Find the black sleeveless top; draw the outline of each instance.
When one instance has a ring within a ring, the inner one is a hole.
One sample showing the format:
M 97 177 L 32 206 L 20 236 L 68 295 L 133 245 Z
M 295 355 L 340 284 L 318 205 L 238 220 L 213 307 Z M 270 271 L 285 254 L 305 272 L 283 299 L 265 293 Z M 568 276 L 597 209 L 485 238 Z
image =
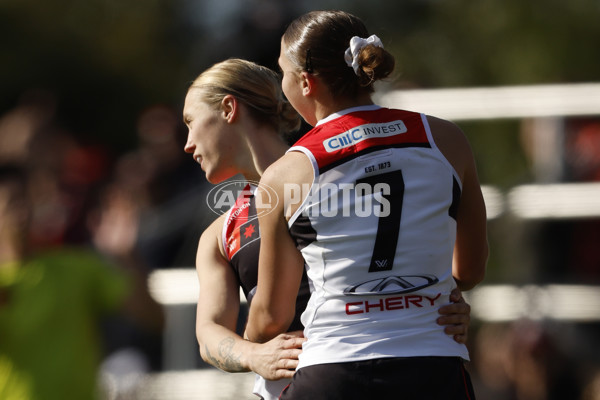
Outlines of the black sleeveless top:
M 260 244 L 260 236 L 255 204 L 253 203 L 255 186 L 248 184 L 237 199 L 235 204 L 228 212 L 223 231 L 223 244 L 225 253 L 238 279 L 239 284 L 249 304 L 256 290 Z M 300 330 L 304 329 L 300 321 L 300 316 L 306 307 L 310 294 L 306 270 L 304 270 L 300 287 L 296 302 L 296 313 L 288 331 Z

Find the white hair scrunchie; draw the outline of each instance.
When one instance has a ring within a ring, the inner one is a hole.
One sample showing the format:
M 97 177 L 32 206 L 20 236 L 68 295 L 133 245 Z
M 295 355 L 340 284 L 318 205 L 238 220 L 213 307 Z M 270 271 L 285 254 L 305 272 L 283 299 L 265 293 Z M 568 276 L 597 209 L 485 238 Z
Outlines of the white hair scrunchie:
M 350 46 L 345 52 L 344 58 L 348 66 L 353 68 L 356 75 L 358 75 L 359 66 L 358 61 L 358 57 L 360 53 L 361 49 L 370 44 L 371 44 L 377 47 L 383 48 L 383 45 L 379 37 L 372 35 L 366 39 L 361 38 L 357 36 L 352 37 L 350 41 Z

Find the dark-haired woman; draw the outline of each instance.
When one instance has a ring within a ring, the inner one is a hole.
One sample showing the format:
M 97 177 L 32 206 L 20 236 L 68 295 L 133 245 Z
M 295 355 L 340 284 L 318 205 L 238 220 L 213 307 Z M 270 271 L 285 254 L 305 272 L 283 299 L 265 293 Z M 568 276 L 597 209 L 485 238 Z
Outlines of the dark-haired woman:
M 453 123 L 419 113 L 379 107 L 370 100 L 374 82 L 387 77 L 394 69 L 394 60 L 376 35 L 370 35 L 359 18 L 341 11 L 316 11 L 302 16 L 291 23 L 282 37 L 279 64 L 283 74 L 282 88 L 289 101 L 305 120 L 314 127 L 264 173 L 256 195 L 261 233 L 258 285 L 250 310 L 246 334 L 250 341 L 266 341 L 286 329 L 294 315 L 295 297 L 305 264 L 312 294 L 302 318 L 306 339 L 295 376 L 281 399 L 352 399 L 381 398 L 434 399 L 471 399 L 475 397 L 463 362 L 469 358 L 467 348 L 436 328 L 437 307 L 448 302 L 452 288 L 469 290 L 483 280 L 488 252 L 485 208 L 471 149 L 462 131 Z

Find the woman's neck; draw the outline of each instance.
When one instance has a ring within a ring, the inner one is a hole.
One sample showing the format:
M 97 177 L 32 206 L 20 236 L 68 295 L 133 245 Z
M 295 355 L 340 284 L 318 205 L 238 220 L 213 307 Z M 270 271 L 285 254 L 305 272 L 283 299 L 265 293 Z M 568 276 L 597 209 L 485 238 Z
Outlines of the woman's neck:
M 346 99 L 338 100 L 331 97 L 318 102 L 315 111 L 315 116 L 317 122 L 333 114 L 346 109 L 373 104 L 370 94 L 366 94 L 354 99 Z
M 259 181 L 265 169 L 279 158 L 284 155 L 289 146 L 272 128 L 262 128 L 253 129 L 252 132 L 246 135 L 248 148 L 251 155 L 252 165 L 248 166 L 247 170 L 243 174 L 247 180 Z

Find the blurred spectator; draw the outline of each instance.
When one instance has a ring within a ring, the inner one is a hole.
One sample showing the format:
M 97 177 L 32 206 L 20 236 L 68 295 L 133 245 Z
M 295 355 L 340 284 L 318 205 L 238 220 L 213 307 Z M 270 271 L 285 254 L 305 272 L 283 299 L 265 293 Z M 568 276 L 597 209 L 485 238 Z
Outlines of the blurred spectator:
M 559 345 L 559 340 L 539 321 L 520 320 L 505 324 L 489 324 L 482 326 L 476 336 L 474 362 L 477 373 L 477 391 L 484 399 L 513 400 L 548 400 L 579 399 L 581 395 L 581 386 L 579 372 L 574 366 L 574 360 L 567 356 Z
M 98 326 L 102 318 L 118 309 L 125 299 L 128 292 L 128 281 L 120 271 L 93 252 L 83 248 L 63 247 L 36 251 L 28 240 L 28 225 L 31 220 L 32 210 L 27 183 L 27 176 L 21 167 L 2 165 L 0 169 L 0 266 L 0 378 L 0 399 L 95 399 L 97 388 L 96 378 L 102 354 L 102 344 Z
M 592 376 L 592 377 L 588 383 L 585 387 L 581 400 L 600 400 L 600 371 L 596 371 Z
M 39 358 L 23 350 L 33 340 L 59 352 L 72 353 L 64 357 L 82 375 L 80 387 L 95 386 L 95 376 L 101 359 L 105 358 L 102 369 L 116 386 L 123 386 L 124 377 L 161 369 L 164 310 L 148 293 L 147 280 L 151 268 L 136 251 L 142 212 L 169 201 L 169 187 L 161 188 L 154 185 L 160 181 L 173 185 L 175 176 L 157 179 L 161 172 L 176 168 L 182 147 L 161 139 L 161 135 L 172 135 L 170 129 L 177 122 L 160 113 L 140 121 L 140 130 L 146 144 L 139 159 L 144 161 L 126 165 L 111 176 L 113 162 L 109 150 L 61 128 L 54 119 L 55 100 L 50 94 L 35 92 L 26 96 L 17 107 L 0 118 L 0 164 L 12 162 L 6 169 L 8 188 L 2 198 L 19 197 L 19 201 L 4 201 L 1 215 L 0 262 L 3 266 L 0 285 L 0 345 L 2 352 L 0 376 L 7 376 L 5 388 L 0 388 L 0 398 L 7 398 L 2 390 L 25 390 L 32 399 L 38 398 L 36 385 L 47 387 L 50 398 L 91 398 L 86 394 L 63 396 L 46 382 L 21 384 L 21 369 L 39 365 L 38 371 L 23 373 L 45 375 L 45 369 L 59 359 L 51 351 L 39 352 Z M 74 311 L 62 310 L 73 322 L 65 326 L 64 343 L 53 337 L 46 340 L 31 339 L 32 335 L 11 333 L 12 326 L 18 331 L 24 322 L 40 331 L 53 330 L 48 336 L 61 336 L 61 326 L 46 326 L 59 308 L 74 305 Z M 35 307 L 38 301 L 46 301 L 42 294 L 57 291 L 63 285 L 67 288 L 51 301 L 45 315 L 24 312 L 19 307 Z M 48 374 L 46 379 L 54 380 L 68 389 L 59 375 L 71 373 L 57 366 L 56 375 Z M 21 293 L 19 299 L 27 297 L 30 303 L 20 305 L 13 293 Z M 77 346 L 80 341 L 86 341 L 89 350 Z M 4 217 L 13 207 L 15 211 L 11 219 Z M 23 213 L 27 215 L 26 223 L 16 218 Z M 31 295 L 27 290 L 39 289 L 39 295 Z M 77 357 L 88 358 L 78 367 Z M 44 278 L 34 284 L 30 280 L 40 276 Z M 83 338 L 73 342 L 72 334 Z M 57 272 L 70 270 L 66 277 Z M 17 306 L 22 316 L 12 310 Z M 74 344 L 65 351 L 70 340 Z
M 600 120 L 596 118 L 580 118 L 567 121 L 567 131 L 565 157 L 569 173 L 569 181 L 582 182 L 600 182 Z M 567 267 L 576 281 L 589 283 L 600 284 L 600 242 L 600 218 L 592 218 L 573 221 L 567 248 L 568 256 Z
M 77 135 L 61 127 L 56 120 L 57 100 L 53 94 L 42 90 L 32 90 L 25 93 L 15 108 L 0 117 L 0 162 L 13 162 L 25 165 L 31 170 L 34 209 L 31 237 L 38 246 L 53 246 L 63 244 L 87 244 L 91 239 L 86 218 L 97 199 L 99 187 L 105 183 L 114 168 L 114 180 L 118 185 L 131 189 L 140 214 L 138 235 L 136 245 L 140 258 L 151 268 L 182 266 L 189 267 L 194 265 L 197 241 L 201 232 L 215 216 L 206 208 L 204 192 L 209 189 L 202 172 L 184 152 L 185 130 L 178 111 L 163 105 L 150 106 L 139 115 L 135 133 L 138 139 L 138 146 L 114 161 L 107 147 L 96 143 L 86 143 L 84 135 Z
M 90 234 L 86 225 L 87 215 L 95 201 L 99 185 L 105 181 L 110 168 L 108 152 L 98 144 L 80 144 L 70 132 L 53 127 L 38 134 L 31 141 L 27 163 L 30 173 L 33 207 L 34 212 L 30 235 L 35 246 L 42 247 L 70 244 L 82 245 L 90 243 Z
M 600 216 L 577 218 L 548 219 L 536 221 L 536 225 L 531 225 L 535 232 L 530 233 L 532 252 L 535 256 L 534 281 L 548 283 L 562 282 L 596 284 L 600 284 Z M 561 119 L 555 137 L 549 134 L 548 138 L 554 138 L 550 147 L 554 146 L 554 153 L 549 152 L 545 153 L 545 158 L 551 161 L 552 165 L 560 165 L 560 176 L 556 177 L 557 183 L 600 183 L 600 119 L 596 117 L 571 117 Z M 534 149 L 535 143 L 531 141 L 531 131 L 523 138 L 528 138 L 526 152 L 535 164 Z M 546 132 L 538 136 L 543 137 Z
M 140 208 L 140 223 L 137 242 L 137 249 L 144 262 L 152 268 L 193 267 L 198 238 L 202 231 L 216 216 L 208 210 L 205 200 L 205 192 L 210 189 L 202 172 L 183 151 L 185 135 L 179 114 L 169 107 L 158 105 L 144 110 L 138 119 L 137 130 L 140 145 L 136 149 L 120 157 L 116 162 L 114 181 L 122 187 L 129 188 Z
M 31 90 L 26 92 L 21 96 L 20 100 L 15 108 L 0 117 L 0 163 L 25 163 L 29 155 L 29 148 L 32 138 L 45 127 L 49 124 L 53 117 L 56 109 L 56 100 L 53 94 L 42 90 Z
M 600 182 L 600 120 L 596 118 L 580 118 L 568 120 L 566 124 L 565 157 L 570 182 L 571 181 L 584 182 Z
M 103 321 L 106 357 L 102 365 L 103 378 L 116 399 L 126 399 L 132 391 L 136 390 L 142 376 L 146 373 L 160 371 L 162 367 L 162 336 L 164 325 L 164 310 L 151 296 L 148 290 L 148 268 L 140 260 L 135 250 L 135 246 L 139 225 L 139 207 L 130 189 L 111 183 L 101 194 L 97 208 L 88 218 L 94 246 L 103 254 L 109 257 L 114 263 L 127 272 L 131 279 L 132 287 L 127 301 L 118 313 Z
M 472 366 L 474 370 L 473 377 L 475 389 L 479 397 L 489 400 L 510 400 L 509 392 L 510 384 L 509 373 L 507 369 L 510 355 L 509 351 L 508 334 L 507 336 L 508 328 L 505 324 L 499 324 L 487 323 L 479 328 L 474 338 L 474 348 L 470 351 L 472 355 Z

